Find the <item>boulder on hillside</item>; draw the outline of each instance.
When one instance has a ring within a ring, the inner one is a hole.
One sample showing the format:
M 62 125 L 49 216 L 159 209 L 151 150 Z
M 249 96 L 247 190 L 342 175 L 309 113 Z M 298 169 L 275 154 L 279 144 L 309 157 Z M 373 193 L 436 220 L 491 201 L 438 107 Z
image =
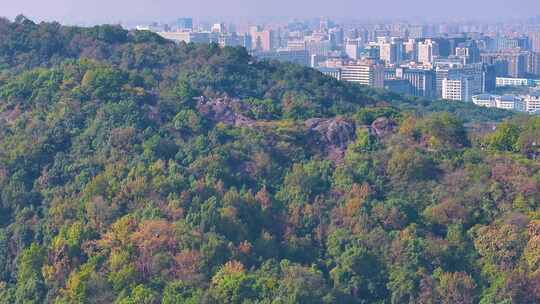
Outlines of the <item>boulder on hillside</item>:
M 243 126 L 249 126 L 253 124 L 254 120 L 238 112 L 247 110 L 246 105 L 239 100 L 226 97 L 220 98 L 215 98 L 211 99 L 201 96 L 202 97 L 195 98 L 197 110 L 208 119 L 216 123 L 222 123 L 226 125 Z
M 326 119 L 322 118 L 315 118 L 305 121 L 305 124 L 309 132 L 313 133 L 315 137 L 315 144 L 319 145 L 322 151 L 326 154 L 327 158 L 336 163 L 340 163 L 343 159 L 346 150 L 349 144 L 353 142 L 356 138 L 356 128 L 354 123 L 340 117 Z
M 345 150 L 351 142 L 355 140 L 355 124 L 340 117 L 327 119 L 317 118 L 310 119 L 305 122 L 305 124 L 309 131 L 314 132 L 319 134 L 321 143 L 331 146 L 337 147 Z
M 370 127 L 373 134 L 380 138 L 383 138 L 395 132 L 397 128 L 397 123 L 394 121 L 388 118 L 384 117 L 380 117 L 373 121 L 373 122 Z

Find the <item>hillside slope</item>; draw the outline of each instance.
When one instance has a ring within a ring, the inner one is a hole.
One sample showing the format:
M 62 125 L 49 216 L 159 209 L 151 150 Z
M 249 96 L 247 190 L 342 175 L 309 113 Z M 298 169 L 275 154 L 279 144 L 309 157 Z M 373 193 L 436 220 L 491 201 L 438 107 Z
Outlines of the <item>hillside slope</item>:
M 429 103 L 337 81 L 310 69 L 271 62 L 257 62 L 242 49 L 172 44 L 148 32 L 129 32 L 113 26 L 79 28 L 47 23 L 36 24 L 22 17 L 12 22 L 0 19 L 0 298 L 0 303 L 498 303 L 531 303 L 540 302 L 540 148 L 540 118 L 512 117 L 511 113 L 455 104 Z M 494 131 L 483 124 L 506 119 Z

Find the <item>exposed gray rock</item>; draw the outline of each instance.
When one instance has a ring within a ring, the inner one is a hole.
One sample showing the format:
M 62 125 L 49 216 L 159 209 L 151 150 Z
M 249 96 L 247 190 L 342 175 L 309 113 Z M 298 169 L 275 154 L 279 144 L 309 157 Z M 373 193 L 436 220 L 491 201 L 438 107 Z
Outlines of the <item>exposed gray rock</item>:
M 383 138 L 395 132 L 397 128 L 397 126 L 396 122 L 392 120 L 385 117 L 378 117 L 371 125 L 371 130 L 373 134 L 380 138 Z
M 208 99 L 203 96 L 195 98 L 197 110 L 208 119 L 216 123 L 222 123 L 227 125 L 242 126 L 249 126 L 253 124 L 254 120 L 237 112 L 247 110 L 246 105 L 239 100 L 226 97 L 220 98 Z
M 346 150 L 349 144 L 353 142 L 356 138 L 356 129 L 354 123 L 340 117 L 327 119 L 319 118 L 315 118 L 305 121 L 305 124 L 309 132 L 313 133 L 315 137 L 315 144 L 318 144 L 322 150 L 326 153 L 328 159 L 332 160 L 334 163 L 338 163 L 342 161 Z
M 323 144 L 337 147 L 345 150 L 350 143 L 355 140 L 355 124 L 339 117 L 329 119 L 315 118 L 307 120 L 305 124 L 310 131 L 318 133 Z

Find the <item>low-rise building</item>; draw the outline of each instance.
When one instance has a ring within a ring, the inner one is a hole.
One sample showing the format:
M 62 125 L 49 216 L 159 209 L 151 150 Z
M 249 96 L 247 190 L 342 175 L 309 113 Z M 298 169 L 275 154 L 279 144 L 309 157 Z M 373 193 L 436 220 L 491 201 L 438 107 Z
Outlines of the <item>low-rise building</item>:
M 479 95 L 473 96 L 472 99 L 473 103 L 479 106 L 488 107 L 496 107 L 497 105 L 497 99 L 501 96 L 489 94 L 481 94 Z
M 472 98 L 474 104 L 481 106 L 488 107 L 497 108 L 516 111 L 522 112 L 526 111 L 526 97 L 522 96 L 512 95 L 503 95 L 503 96 L 488 94 L 480 94 L 482 95 L 477 95 Z
M 524 99 L 522 97 L 513 95 L 504 95 L 502 96 L 498 97 L 496 107 L 502 109 L 518 111 L 523 112 L 525 109 Z
M 536 92 L 525 96 L 525 111 L 529 113 L 536 114 L 540 114 L 540 92 Z
M 386 79 L 384 82 L 384 88 L 392 92 L 400 94 L 409 95 L 411 94 L 411 85 L 409 81 L 410 80 L 402 79 Z
M 340 68 L 330 67 L 319 67 L 316 69 L 325 75 L 330 76 L 338 80 L 341 80 L 341 70 Z
M 511 86 L 531 86 L 532 84 L 531 80 L 530 79 L 522 78 L 517 78 L 501 77 L 497 77 L 496 80 L 496 86 L 498 87 Z
M 168 39 L 178 43 L 182 42 L 189 43 L 196 43 L 207 44 L 214 41 L 218 39 L 219 35 L 211 33 L 205 32 L 192 32 L 185 31 L 181 32 L 158 32 L 158 34 L 166 39 Z
M 259 52 L 252 53 L 255 57 L 261 60 L 276 60 L 282 62 L 286 62 L 293 63 L 305 66 L 310 66 L 310 61 L 309 52 L 306 50 L 297 50 L 279 49 L 275 51 Z

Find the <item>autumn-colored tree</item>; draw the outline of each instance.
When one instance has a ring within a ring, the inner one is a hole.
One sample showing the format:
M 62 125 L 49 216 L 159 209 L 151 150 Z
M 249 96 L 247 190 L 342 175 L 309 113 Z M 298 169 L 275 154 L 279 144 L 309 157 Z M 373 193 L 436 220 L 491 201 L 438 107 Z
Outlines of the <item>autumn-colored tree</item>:
M 452 273 L 446 273 L 436 273 L 435 276 L 438 281 L 437 289 L 439 297 L 439 303 L 448 304 L 470 304 L 475 303 L 476 299 L 476 292 L 475 294 L 476 284 L 470 275 L 464 272 Z
M 131 237 L 138 251 L 137 267 L 144 277 L 148 277 L 154 274 L 164 266 L 159 264 L 160 252 L 169 255 L 176 249 L 177 243 L 173 225 L 166 221 L 162 220 L 149 220 L 140 223 L 138 229 L 133 233 Z

